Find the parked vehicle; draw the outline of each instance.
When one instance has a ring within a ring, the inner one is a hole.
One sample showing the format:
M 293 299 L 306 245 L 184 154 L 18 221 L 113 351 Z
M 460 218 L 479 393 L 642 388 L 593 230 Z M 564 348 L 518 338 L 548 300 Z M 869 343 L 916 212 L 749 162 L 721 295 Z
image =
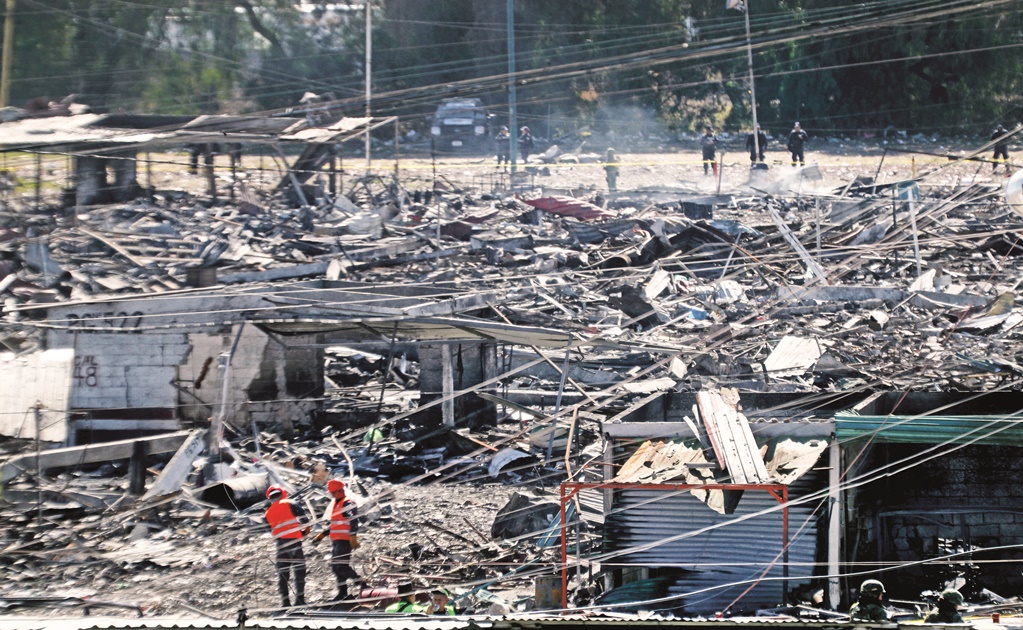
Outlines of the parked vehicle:
M 431 134 L 434 150 L 443 153 L 472 152 L 487 151 L 492 149 L 490 122 L 491 117 L 481 99 L 454 98 L 445 100 L 438 106 L 431 123 Z

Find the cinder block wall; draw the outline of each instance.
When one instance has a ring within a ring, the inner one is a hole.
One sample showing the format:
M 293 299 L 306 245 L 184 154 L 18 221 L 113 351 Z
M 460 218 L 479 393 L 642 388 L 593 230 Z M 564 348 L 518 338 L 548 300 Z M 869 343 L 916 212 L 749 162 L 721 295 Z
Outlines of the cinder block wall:
M 85 332 L 78 334 L 55 330 L 48 339 L 49 347 L 72 347 L 75 352 L 70 401 L 70 409 L 174 408 L 177 403 L 177 393 L 171 385 L 177 375 L 177 366 L 183 362 L 189 351 L 187 336 L 179 332 L 136 334 Z
M 859 527 L 859 559 L 904 562 L 929 559 L 973 548 L 987 549 L 1010 545 L 1023 545 L 1023 484 L 1018 483 L 1018 472 L 1023 461 L 1023 448 L 1004 446 L 966 446 L 920 464 L 906 471 L 872 484 L 857 494 L 854 507 Z M 977 550 L 970 556 L 960 556 L 958 565 L 943 561 L 933 564 L 911 567 L 892 573 L 901 577 L 893 582 L 896 593 L 901 586 L 908 596 L 921 590 L 942 588 L 937 581 L 961 571 L 968 580 L 967 592 L 986 588 L 1009 597 L 1023 590 L 1023 577 L 1019 569 L 1023 548 L 986 552 Z M 870 459 L 873 467 L 900 460 L 926 447 L 910 445 L 882 445 L 874 448 Z M 857 533 L 854 527 L 847 535 L 847 541 L 857 541 Z
M 289 349 L 273 342 L 255 326 L 246 325 L 236 345 L 237 324 L 220 334 L 193 333 L 159 330 L 117 333 L 97 332 L 86 327 L 75 331 L 53 330 L 46 339 L 49 348 L 73 348 L 75 353 L 69 408 L 73 410 L 88 410 L 102 415 L 102 410 L 167 409 L 185 424 L 202 423 L 226 405 L 228 421 L 246 428 L 253 419 L 262 427 L 277 422 L 288 428 L 308 424 L 322 408 L 324 351 L 318 347 Z M 229 352 L 233 346 L 236 350 L 231 365 L 226 401 L 224 397 L 220 354 Z M 126 328 L 132 324 L 134 317 L 121 317 Z

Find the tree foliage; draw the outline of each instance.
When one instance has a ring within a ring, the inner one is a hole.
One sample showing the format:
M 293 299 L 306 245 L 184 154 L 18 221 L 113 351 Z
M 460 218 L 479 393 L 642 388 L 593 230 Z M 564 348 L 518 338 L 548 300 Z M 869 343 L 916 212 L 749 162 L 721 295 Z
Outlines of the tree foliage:
M 290 0 L 145 0 L 17 0 L 12 103 L 43 95 L 59 97 L 72 92 L 97 109 L 178 113 L 264 111 L 295 105 L 304 92 L 331 93 L 356 112 L 361 111 L 365 66 L 365 5 L 340 3 L 298 4 Z M 976 2 L 960 12 L 940 10 L 966 4 L 959 0 L 904 0 L 876 3 L 850 3 L 846 0 L 748 0 L 759 119 L 769 126 L 787 126 L 797 119 L 820 134 L 851 134 L 888 128 L 974 132 L 1023 120 L 1019 99 L 1023 70 L 1017 51 L 1023 32 L 1023 11 L 1012 3 Z M 525 121 L 545 122 L 551 135 L 582 125 L 623 128 L 652 119 L 677 130 L 693 130 L 706 125 L 746 130 L 752 121 L 743 13 L 725 9 L 725 0 L 514 0 L 518 115 Z M 459 95 L 483 98 L 500 117 L 508 112 L 508 53 L 506 3 L 495 0 L 372 0 L 374 113 L 413 116 L 428 113 L 442 97 Z M 851 27 L 897 14 L 919 6 L 919 18 L 907 11 L 905 19 L 861 31 Z

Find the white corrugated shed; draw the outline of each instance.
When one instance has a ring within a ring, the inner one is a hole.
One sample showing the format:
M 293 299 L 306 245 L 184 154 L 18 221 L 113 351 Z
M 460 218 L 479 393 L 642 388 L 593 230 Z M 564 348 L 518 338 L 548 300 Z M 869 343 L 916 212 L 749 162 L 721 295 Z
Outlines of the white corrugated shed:
M 75 353 L 73 348 L 61 348 L 26 354 L 0 353 L 0 391 L 5 392 L 0 398 L 0 434 L 14 438 L 32 439 L 36 437 L 36 407 L 39 406 L 40 439 L 45 442 L 64 443 L 68 435 L 68 408 L 75 368 L 74 363 Z

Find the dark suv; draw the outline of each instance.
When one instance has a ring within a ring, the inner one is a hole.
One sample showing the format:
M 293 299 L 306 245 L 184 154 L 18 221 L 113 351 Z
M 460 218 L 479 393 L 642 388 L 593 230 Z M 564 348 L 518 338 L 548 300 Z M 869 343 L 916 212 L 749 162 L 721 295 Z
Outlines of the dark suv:
M 444 100 L 438 107 L 432 119 L 430 131 L 434 149 L 441 153 L 491 150 L 490 116 L 481 99 L 457 98 Z

